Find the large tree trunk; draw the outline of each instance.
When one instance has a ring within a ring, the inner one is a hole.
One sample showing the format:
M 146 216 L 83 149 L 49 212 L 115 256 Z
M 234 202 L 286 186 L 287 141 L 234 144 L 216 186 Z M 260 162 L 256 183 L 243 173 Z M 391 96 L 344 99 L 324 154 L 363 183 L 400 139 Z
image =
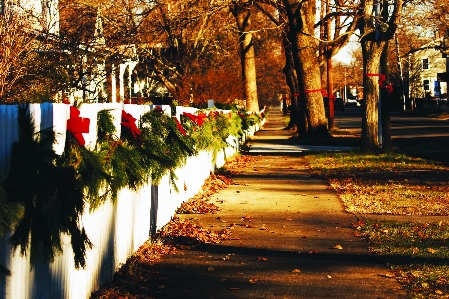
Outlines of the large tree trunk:
M 381 16 L 378 10 L 373 19 L 374 5 L 374 0 L 367 0 L 363 2 L 363 18 L 360 22 L 361 42 L 364 64 L 364 112 L 362 120 L 362 149 L 367 150 L 371 150 L 379 148 L 379 111 L 378 107 L 379 101 L 379 83 L 384 82 L 384 79 L 388 77 L 388 68 L 380 69 L 381 56 L 385 49 L 388 41 L 393 37 L 402 12 L 403 0 L 396 0 L 390 3 L 386 0 L 382 0 L 382 4 L 384 9 Z M 389 134 L 390 123 L 389 114 L 387 114 L 387 118 L 384 118 L 383 124 L 386 130 L 385 134 Z M 385 104 L 387 109 L 389 109 L 389 105 Z M 385 140 L 388 146 L 389 140 Z M 372 25 L 375 20 L 375 26 Z
M 239 39 L 242 70 L 242 76 L 244 87 L 244 98 L 246 102 L 246 110 L 257 112 L 259 111 L 259 105 L 257 93 L 257 84 L 256 67 L 254 45 L 252 39 L 250 14 L 251 16 L 251 8 L 248 3 L 241 5 L 235 5 L 231 11 L 236 19 L 239 32 Z
M 365 150 L 371 150 L 379 147 L 379 112 L 378 108 L 379 104 L 379 100 L 380 58 L 385 42 L 367 41 L 362 42 L 362 51 L 364 63 L 364 97 L 363 101 L 364 105 L 364 111 L 362 119 L 362 148 Z
M 382 149 L 386 151 L 391 150 L 391 117 L 390 113 L 391 107 L 390 90 L 388 87 L 390 82 L 389 77 L 389 41 L 387 40 L 381 55 L 381 72 L 385 75 L 385 79 L 382 83 L 381 90 L 381 109 L 382 145 Z M 384 20 L 388 20 L 388 1 L 384 0 L 382 5 L 383 7 L 382 16 Z
M 317 56 L 318 45 L 314 35 L 314 28 L 316 5 L 315 1 L 303 1 L 298 8 L 297 1 L 284 1 L 287 8 L 287 12 L 290 32 L 289 37 L 292 47 L 293 58 L 298 79 L 299 93 L 304 103 L 307 120 L 307 132 L 310 137 L 329 136 L 327 129 L 327 123 L 322 95 L 320 68 Z
M 289 124 L 287 128 L 290 129 L 296 128 L 296 132 L 298 136 L 303 136 L 307 135 L 307 120 L 303 103 L 299 95 L 298 79 L 294 68 L 294 64 L 290 45 L 287 38 L 283 38 L 283 45 L 286 61 L 283 71 L 286 77 L 286 81 L 291 93 L 291 99 L 290 120 Z

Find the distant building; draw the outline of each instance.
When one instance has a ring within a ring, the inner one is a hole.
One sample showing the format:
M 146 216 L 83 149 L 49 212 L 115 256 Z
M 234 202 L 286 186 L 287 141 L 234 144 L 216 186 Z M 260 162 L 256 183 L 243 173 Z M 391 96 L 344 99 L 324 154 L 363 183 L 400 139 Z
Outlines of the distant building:
M 411 65 L 410 72 L 410 89 L 409 93 L 411 98 L 447 98 L 447 82 L 441 82 L 438 77 L 438 73 L 446 73 L 446 59 L 440 50 L 441 40 L 437 40 L 424 46 L 420 50 L 410 54 L 409 61 Z

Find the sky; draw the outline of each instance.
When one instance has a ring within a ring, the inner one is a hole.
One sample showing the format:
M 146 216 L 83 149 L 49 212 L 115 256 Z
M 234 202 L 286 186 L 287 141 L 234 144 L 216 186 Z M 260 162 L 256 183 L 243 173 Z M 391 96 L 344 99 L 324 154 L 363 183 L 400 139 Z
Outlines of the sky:
M 346 64 L 350 64 L 352 57 L 352 51 L 359 45 L 357 41 L 350 41 L 345 47 L 341 49 L 339 53 L 337 55 L 333 56 L 333 61 L 336 61 L 341 62 Z

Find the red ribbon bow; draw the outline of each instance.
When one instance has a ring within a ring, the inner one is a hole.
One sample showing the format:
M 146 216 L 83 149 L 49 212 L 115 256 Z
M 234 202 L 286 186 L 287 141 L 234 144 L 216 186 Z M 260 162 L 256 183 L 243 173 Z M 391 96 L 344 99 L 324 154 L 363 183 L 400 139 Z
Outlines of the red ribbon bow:
M 389 89 L 390 94 L 393 90 L 393 88 L 391 84 L 387 85 L 384 85 L 384 81 L 386 80 L 386 75 L 384 74 L 369 74 L 369 73 L 365 75 L 368 76 L 379 76 L 379 85 L 382 89 L 383 88 Z
M 72 106 L 70 106 L 70 119 L 67 120 L 67 129 L 74 137 L 81 146 L 85 146 L 85 141 L 83 136 L 82 133 L 89 133 L 90 118 L 85 118 L 79 117 L 80 113 L 80 112 L 76 107 Z
M 122 118 L 121 125 L 129 130 L 136 141 L 137 141 L 140 146 L 141 143 L 141 135 L 140 131 L 137 127 L 135 121 L 137 120 L 132 115 L 122 110 Z
M 186 116 L 193 122 L 199 126 L 201 126 L 203 123 L 205 118 L 207 118 L 207 115 L 204 113 L 199 113 L 198 115 L 194 115 L 190 113 L 186 112 L 183 112 L 183 115 Z
M 175 116 L 173 117 L 176 123 L 179 130 L 182 134 L 182 135 L 186 136 L 187 134 L 182 126 L 182 125 L 176 117 Z

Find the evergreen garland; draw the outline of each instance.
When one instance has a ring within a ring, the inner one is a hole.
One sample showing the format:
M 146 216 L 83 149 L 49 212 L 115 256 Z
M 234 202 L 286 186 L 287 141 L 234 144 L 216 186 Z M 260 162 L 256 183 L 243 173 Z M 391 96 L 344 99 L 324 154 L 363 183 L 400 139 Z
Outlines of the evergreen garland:
M 4 188 L 8 196 L 9 200 L 24 207 L 24 214 L 15 226 L 9 242 L 13 249 L 20 247 L 21 254 L 25 254 L 29 248 L 32 264 L 38 260 L 52 260 L 56 254 L 62 251 L 62 244 L 61 235 L 65 233 L 71 236 L 71 243 L 77 268 L 85 266 L 85 251 L 92 245 L 79 223 L 79 219 L 84 210 L 83 189 L 74 166 L 64 165 L 52 149 L 54 135 L 52 131 L 42 131 L 36 140 L 29 117 L 28 106 L 19 108 L 19 141 L 13 145 L 12 154 L 11 169 L 5 181 Z
M 243 122 L 241 117 L 237 114 L 235 110 L 233 110 L 231 114 L 231 115 L 229 123 L 229 134 L 232 136 L 236 136 L 240 137 L 243 136 L 244 133 L 243 128 Z
M 197 116 L 203 119 L 199 122 L 187 114 L 187 117 L 184 117 L 184 122 L 191 137 L 195 140 L 195 144 L 198 150 L 207 150 L 212 151 L 214 159 L 219 151 L 228 146 L 227 138 L 231 135 L 240 137 L 243 132 L 241 128 L 241 118 L 234 113 L 226 115 L 218 112 L 219 111 L 209 111 L 207 115 L 206 112 L 199 111 Z
M 187 157 L 196 154 L 194 140 L 189 136 L 183 135 L 174 119 L 164 114 L 162 110 L 156 108 L 144 114 L 141 119 L 141 125 L 140 129 L 142 138 L 142 152 L 149 164 L 148 166 L 151 170 L 151 176 L 153 184 L 157 184 L 168 170 L 170 174 L 170 178 L 173 184 L 176 177 L 173 170 L 185 164 Z
M 98 135 L 97 138 L 97 149 L 100 153 L 102 162 L 106 171 L 112 179 L 109 182 L 109 189 L 112 199 L 115 199 L 118 191 L 122 188 L 128 187 L 134 190 L 143 185 L 150 177 L 149 172 L 145 167 L 145 162 L 140 150 L 136 147 L 136 143 L 131 143 L 128 141 L 130 137 L 125 138 L 126 140 L 119 139 L 114 133 L 116 129 L 114 125 L 112 116 L 108 110 L 103 110 L 98 113 L 97 128 Z
M 246 110 L 242 109 L 241 109 L 237 111 L 237 113 L 240 117 L 242 121 L 242 131 L 246 131 L 247 130 L 252 126 L 258 123 L 260 123 L 261 119 L 261 118 L 259 115 L 255 114 L 248 114 Z
M 107 200 L 109 195 L 106 191 L 111 183 L 112 177 L 106 172 L 104 163 L 101 158 L 101 153 L 90 151 L 83 146 L 81 146 L 73 136 L 68 131 L 67 133 L 64 153 L 63 153 L 60 159 L 62 166 L 73 167 L 76 173 L 76 178 L 83 189 L 87 201 L 90 205 L 90 210 L 93 210 Z

